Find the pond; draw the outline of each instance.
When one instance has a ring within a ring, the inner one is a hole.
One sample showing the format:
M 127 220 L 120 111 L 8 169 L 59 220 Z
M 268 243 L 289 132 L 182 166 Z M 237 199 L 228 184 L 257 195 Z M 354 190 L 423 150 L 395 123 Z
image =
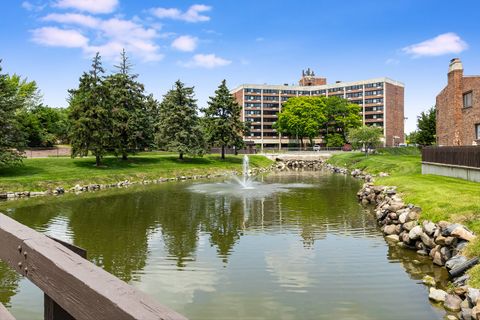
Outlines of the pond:
M 446 281 L 446 272 L 414 253 L 385 242 L 372 213 L 359 205 L 355 197 L 361 182 L 350 177 L 318 171 L 272 173 L 263 177 L 247 190 L 233 187 L 228 183 L 210 180 L 169 183 L 55 198 L 31 199 L 0 204 L 0 210 L 18 221 L 39 231 L 87 249 L 89 260 L 168 306 L 192 319 L 442 319 L 445 311 L 429 303 L 427 288 L 421 282 L 422 275 L 429 274 L 442 281 Z M 0 263 L 0 299 L 18 319 L 42 319 L 43 295 L 35 286 Z

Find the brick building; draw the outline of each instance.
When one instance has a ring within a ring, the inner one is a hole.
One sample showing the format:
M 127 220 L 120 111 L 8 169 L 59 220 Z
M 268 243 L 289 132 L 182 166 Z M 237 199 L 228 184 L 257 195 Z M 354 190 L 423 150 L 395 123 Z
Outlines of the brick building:
M 404 84 L 388 78 L 380 78 L 351 82 L 337 82 L 333 84 L 327 84 L 326 78 L 317 77 L 312 70 L 303 71 L 298 86 L 280 85 L 271 85 L 243 84 L 231 91 L 237 101 L 242 107 L 242 121 L 249 121 L 251 125 L 251 131 L 249 136 L 244 137 L 244 141 L 259 145 L 263 148 L 273 148 L 286 147 L 290 144 L 298 141 L 292 138 L 279 135 L 272 126 L 277 119 L 277 114 L 281 111 L 282 105 L 289 97 L 304 96 L 336 96 L 347 99 L 352 103 L 358 104 L 362 110 L 363 124 L 381 127 L 384 133 L 383 144 L 387 146 L 397 145 L 404 142 Z M 319 137 L 314 143 L 323 143 Z
M 448 81 L 447 86 L 436 96 L 436 126 L 437 144 L 441 146 L 480 145 L 480 76 L 464 76 L 462 63 L 459 58 L 455 58 L 450 61 L 448 73 Z

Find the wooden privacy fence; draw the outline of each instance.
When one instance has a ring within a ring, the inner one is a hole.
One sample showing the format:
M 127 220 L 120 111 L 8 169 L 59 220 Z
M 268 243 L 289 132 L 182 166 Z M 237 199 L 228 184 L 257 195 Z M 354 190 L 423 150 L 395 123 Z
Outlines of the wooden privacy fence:
M 80 256 L 85 253 L 80 249 L 64 243 L 60 243 L 42 234 L 35 231 L 0 213 L 0 260 L 4 261 L 18 273 L 26 277 L 45 293 L 45 305 L 44 316 L 46 320 L 73 319 L 82 320 L 119 319 L 138 319 L 151 320 L 155 319 L 176 320 L 185 320 L 185 317 L 166 307 L 158 304 L 149 297 Z M 13 316 L 0 303 L 0 319 L 13 320 Z
M 480 146 L 446 146 L 442 147 L 426 147 L 422 148 L 422 162 L 438 163 L 442 164 L 453 165 L 477 168 L 480 168 Z

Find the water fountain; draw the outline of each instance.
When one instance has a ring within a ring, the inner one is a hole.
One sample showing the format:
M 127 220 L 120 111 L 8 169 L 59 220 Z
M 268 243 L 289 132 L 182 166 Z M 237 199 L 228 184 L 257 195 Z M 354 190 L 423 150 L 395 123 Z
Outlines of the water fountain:
M 268 183 L 259 179 L 254 179 L 251 177 L 250 168 L 249 157 L 244 155 L 242 163 L 242 176 L 237 176 L 235 175 L 226 181 L 221 182 L 203 183 L 195 184 L 188 188 L 192 191 L 212 195 L 226 195 L 245 198 L 263 198 L 277 192 L 288 192 L 290 189 L 299 188 L 311 187 L 311 185 L 300 183 L 290 183 L 286 184 L 280 183 Z

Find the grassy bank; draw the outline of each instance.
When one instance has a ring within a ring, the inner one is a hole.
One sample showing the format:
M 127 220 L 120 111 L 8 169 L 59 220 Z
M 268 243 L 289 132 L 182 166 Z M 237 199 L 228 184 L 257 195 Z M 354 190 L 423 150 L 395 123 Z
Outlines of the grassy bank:
M 374 174 L 381 172 L 390 173 L 389 177 L 376 177 L 375 184 L 382 185 L 397 186 L 406 203 L 412 203 L 421 207 L 422 211 L 421 219 L 430 220 L 436 222 L 443 220 L 465 224 L 477 234 L 480 234 L 480 184 L 460 179 L 431 175 L 421 175 L 421 157 L 419 151 L 413 148 L 395 148 L 385 150 L 380 154 L 365 156 L 360 153 L 346 153 L 335 155 L 329 160 L 331 164 L 351 169 L 358 168 Z M 467 251 L 468 255 L 480 255 L 480 239 L 470 244 Z M 480 288 L 480 266 L 471 270 L 472 280 L 472 285 Z
M 230 170 L 241 170 L 242 156 L 235 156 L 229 155 L 224 161 L 217 155 L 210 155 L 194 158 L 187 158 L 182 161 L 178 160 L 178 156 L 173 154 L 157 153 L 146 153 L 132 156 L 126 161 L 112 157 L 105 157 L 103 166 L 98 168 L 94 166 L 95 161 L 92 157 L 73 159 L 65 157 L 57 158 L 24 159 L 23 166 L 18 167 L 0 169 L 0 191 L 41 191 L 60 186 L 67 188 L 80 184 L 100 183 L 98 184 L 112 183 L 124 180 L 138 181 L 144 179 L 150 179 L 164 177 L 172 177 L 211 173 Z M 255 167 L 264 167 L 269 165 L 273 162 L 262 156 L 250 156 L 250 166 Z

